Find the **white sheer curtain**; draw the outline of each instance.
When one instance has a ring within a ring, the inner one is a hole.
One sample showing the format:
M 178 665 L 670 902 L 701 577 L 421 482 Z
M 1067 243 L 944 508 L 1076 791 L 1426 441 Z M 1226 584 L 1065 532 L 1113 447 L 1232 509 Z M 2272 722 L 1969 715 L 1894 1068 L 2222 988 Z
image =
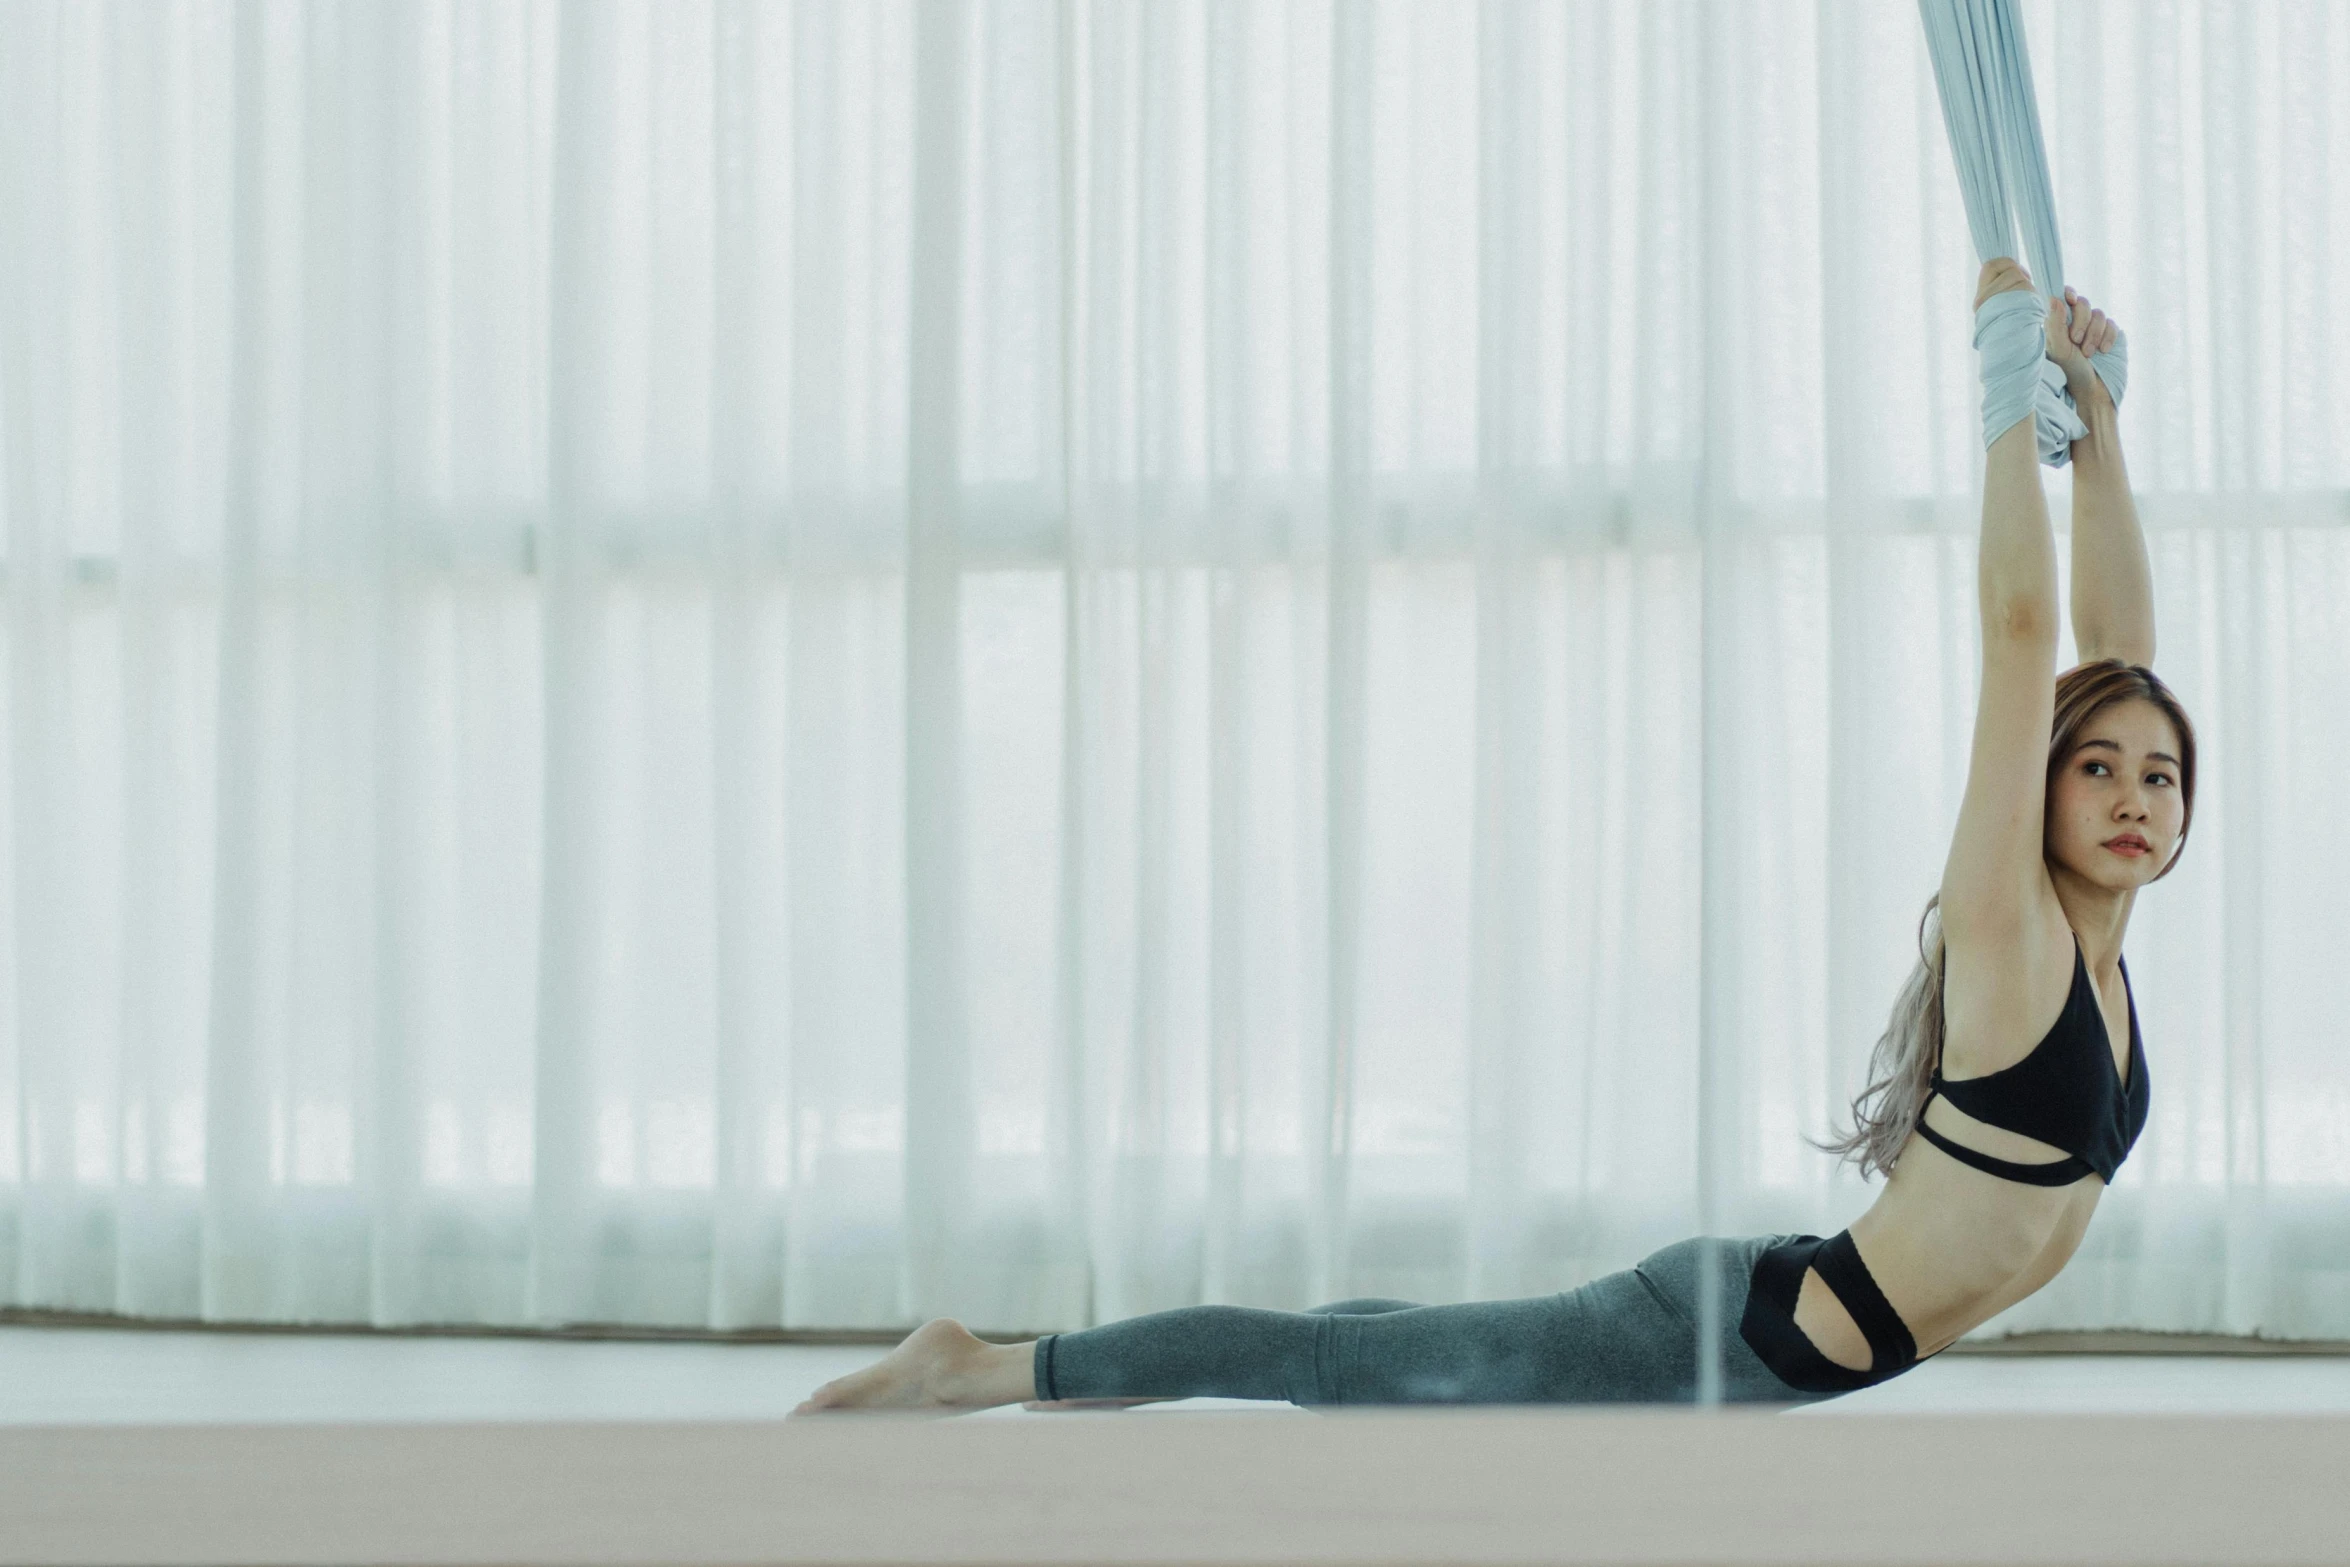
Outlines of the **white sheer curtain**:
M 1968 314 L 1975 273 L 1915 11 L 1881 5 L 721 4 L 30 4 L 0 7 L 0 703 L 0 1302 L 174 1318 L 878 1327 L 949 1313 L 982 1330 L 1041 1331 L 1202 1300 L 1294 1307 L 1361 1293 L 1443 1301 L 1564 1289 L 1691 1232 L 1833 1231 L 1875 1191 L 1806 1146 L 1857 1093 L 1948 848 L 1971 737 L 1980 448 Z M 2152 1121 L 2066 1273 L 1983 1330 L 2101 1326 L 2350 1337 L 2350 1047 L 2343 779 L 2350 751 L 2350 9 L 2119 3 L 2026 11 L 2071 270 L 2132 333 L 2125 439 L 2157 575 L 2161 672 L 2192 709 L 2204 751 L 2197 828 L 2180 869 L 2141 900 L 2127 941 L 2154 1083 Z

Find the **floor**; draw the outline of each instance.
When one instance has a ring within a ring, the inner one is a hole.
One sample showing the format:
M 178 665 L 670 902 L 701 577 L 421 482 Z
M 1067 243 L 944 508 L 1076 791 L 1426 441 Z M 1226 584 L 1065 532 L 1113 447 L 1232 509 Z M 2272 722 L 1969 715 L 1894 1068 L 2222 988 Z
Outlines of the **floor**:
M 886 1347 L 166 1331 L 0 1326 L 0 1424 L 615 1419 L 764 1419 L 782 1415 L 824 1381 L 872 1362 Z M 2251 1413 L 2350 1413 L 2350 1356 L 1947 1354 L 1890 1384 L 1791 1412 L 1801 1419 L 1874 1412 Z M 1195 1398 L 1136 1407 L 1129 1417 L 1217 1407 L 1300 1417 L 1293 1405 Z M 1052 1419 L 1013 1405 L 966 1418 Z

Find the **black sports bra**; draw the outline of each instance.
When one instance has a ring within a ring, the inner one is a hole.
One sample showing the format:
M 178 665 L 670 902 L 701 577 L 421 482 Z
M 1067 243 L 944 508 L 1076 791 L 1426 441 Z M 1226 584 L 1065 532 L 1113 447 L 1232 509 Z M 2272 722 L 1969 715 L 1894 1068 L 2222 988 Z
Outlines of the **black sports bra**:
M 2117 1076 L 2099 996 L 2089 978 L 2078 936 L 2075 932 L 2076 963 L 2072 988 L 2054 1027 L 2025 1058 L 1994 1073 L 1955 1081 L 1942 1078 L 1938 1054 L 1927 1101 L 1938 1093 L 1980 1121 L 2076 1152 L 2066 1159 L 2041 1164 L 2003 1160 L 1956 1143 L 1925 1124 L 1922 1105 L 1916 1128 L 1920 1135 L 1962 1162 L 2009 1180 L 2043 1186 L 2066 1186 L 2094 1172 L 2109 1183 L 2140 1135 L 2148 1114 L 2147 1068 L 2125 962 L 2120 964 L 2130 1015 L 2129 1071 L 2126 1086 Z

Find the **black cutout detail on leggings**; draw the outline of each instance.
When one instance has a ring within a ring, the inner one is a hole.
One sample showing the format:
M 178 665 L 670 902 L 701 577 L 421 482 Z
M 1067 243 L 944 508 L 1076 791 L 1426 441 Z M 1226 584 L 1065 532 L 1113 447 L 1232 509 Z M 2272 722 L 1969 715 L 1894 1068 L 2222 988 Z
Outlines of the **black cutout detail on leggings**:
M 1793 1320 L 1804 1273 L 1814 1265 L 1827 1239 L 1803 1233 L 1764 1250 L 1756 1259 L 1740 1324 L 1740 1336 L 1771 1371 L 1793 1389 L 1817 1393 L 1842 1393 L 1872 1386 L 1915 1367 L 1913 1340 L 1907 1357 L 1895 1358 L 1896 1345 L 1881 1345 L 1872 1337 L 1872 1367 L 1859 1371 L 1828 1359 Z M 1864 1278 L 1867 1270 L 1855 1251 L 1850 1260 Z M 1854 1318 L 1868 1337 L 1868 1325 L 1856 1311 Z M 1869 1287 L 1881 1302 L 1882 1294 L 1870 1278 Z M 1853 1304 L 1838 1290 L 1838 1296 L 1850 1312 Z M 1841 1258 L 1831 1258 L 1830 1268 L 1836 1268 Z M 1823 1279 L 1836 1286 L 1823 1269 Z
M 1884 1366 L 1905 1368 L 1917 1359 L 1915 1340 L 1868 1270 L 1846 1229 L 1823 1241 L 1811 1263 L 1857 1324 L 1872 1351 L 1872 1370 Z

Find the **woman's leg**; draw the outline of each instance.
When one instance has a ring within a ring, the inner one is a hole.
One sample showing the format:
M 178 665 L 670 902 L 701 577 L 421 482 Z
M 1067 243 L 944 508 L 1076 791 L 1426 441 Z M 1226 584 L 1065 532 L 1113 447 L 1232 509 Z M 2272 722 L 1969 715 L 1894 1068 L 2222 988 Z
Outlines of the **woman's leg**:
M 1283 1400 L 1300 1405 L 1358 1404 L 1688 1401 L 1694 1390 L 1694 1336 L 1686 1320 L 1631 1268 L 1567 1292 L 1509 1300 L 1418 1306 L 1385 1299 L 1346 1301 L 1305 1313 L 1227 1306 L 1177 1308 L 1038 1340 L 1034 1383 L 1041 1400 L 1212 1397 Z M 1339 1311 L 1368 1304 L 1377 1311 Z
M 1034 1410 L 1117 1408 L 1193 1395 L 1160 1395 L 1147 1397 L 1043 1398 L 1025 1402 L 1023 1407 Z M 1415 1309 L 1419 1303 L 1383 1297 L 1360 1297 L 1306 1309 L 1306 1314 L 1377 1314 L 1399 1310 Z M 1044 1357 L 1039 1353 L 1037 1363 L 1041 1378 Z M 1040 1390 L 1046 1385 L 1040 1379 L 1037 1384 Z
M 1041 1398 L 1222 1396 L 1318 1404 L 1694 1402 L 1698 1391 L 1696 1326 L 1701 1238 L 1661 1248 L 1633 1266 L 1565 1292 L 1521 1299 L 1421 1306 L 1385 1299 L 1354 1299 L 1297 1313 L 1224 1306 L 1180 1308 L 1037 1341 L 1034 1380 Z M 1721 1396 L 1725 1402 L 1802 1403 L 1819 1396 L 1789 1387 L 1760 1362 L 1738 1331 L 1755 1259 L 1781 1236 L 1718 1239 Z
M 887 1404 L 977 1407 L 1020 1401 L 1071 1404 L 1109 1400 L 1137 1402 L 1205 1396 L 1325 1404 L 1691 1402 L 1696 1395 L 1695 1241 L 1685 1241 L 1571 1291 L 1520 1299 L 1426 1306 L 1381 1298 L 1354 1299 L 1300 1312 L 1221 1305 L 1176 1308 L 1014 1345 L 984 1345 L 947 1318 L 923 1326 L 882 1364 L 820 1389 L 808 1408 Z M 1754 1258 L 1778 1236 L 1721 1241 L 1723 1396 L 1729 1401 L 1805 1402 L 1763 1367 L 1736 1332 Z

